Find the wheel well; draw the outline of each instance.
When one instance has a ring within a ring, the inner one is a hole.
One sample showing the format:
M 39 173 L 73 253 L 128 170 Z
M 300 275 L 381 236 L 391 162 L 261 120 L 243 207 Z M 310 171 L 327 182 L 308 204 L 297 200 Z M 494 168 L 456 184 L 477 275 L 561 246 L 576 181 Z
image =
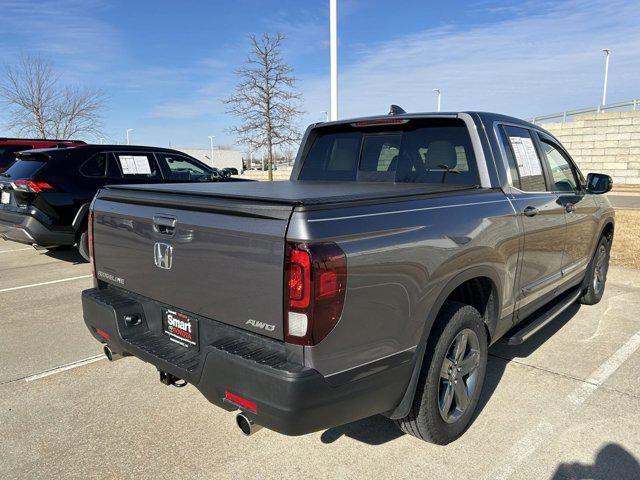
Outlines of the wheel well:
M 614 230 L 614 226 L 612 222 L 609 222 L 604 228 L 602 234 L 604 236 L 611 242 L 613 240 Z
M 486 277 L 477 277 L 466 281 L 454 289 L 444 302 L 455 301 L 472 306 L 477 309 L 482 317 L 486 318 L 487 314 L 491 314 L 491 303 L 495 303 L 493 297 L 495 298 L 494 292 L 495 288 L 492 281 Z

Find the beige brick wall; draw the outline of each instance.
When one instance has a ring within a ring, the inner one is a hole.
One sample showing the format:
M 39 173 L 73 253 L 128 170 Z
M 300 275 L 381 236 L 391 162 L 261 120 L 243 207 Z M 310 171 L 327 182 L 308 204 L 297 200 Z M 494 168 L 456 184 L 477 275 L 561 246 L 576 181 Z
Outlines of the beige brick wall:
M 569 152 L 584 173 L 595 172 L 606 173 L 612 176 L 616 185 L 640 185 L 640 111 L 621 111 L 576 115 L 572 121 L 542 123 L 541 126 L 549 131 L 558 138 Z

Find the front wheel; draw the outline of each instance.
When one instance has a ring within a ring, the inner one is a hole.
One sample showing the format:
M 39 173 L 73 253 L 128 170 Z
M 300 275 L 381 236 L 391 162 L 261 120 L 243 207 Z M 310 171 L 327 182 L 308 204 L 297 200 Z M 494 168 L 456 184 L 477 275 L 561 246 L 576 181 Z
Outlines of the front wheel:
M 458 438 L 468 428 L 478 403 L 486 373 L 488 347 L 484 324 L 479 312 L 471 306 L 456 302 L 449 302 L 444 306 L 437 319 L 427 345 L 424 361 L 411 411 L 405 418 L 395 421 L 400 429 L 407 433 L 429 442 L 444 445 Z

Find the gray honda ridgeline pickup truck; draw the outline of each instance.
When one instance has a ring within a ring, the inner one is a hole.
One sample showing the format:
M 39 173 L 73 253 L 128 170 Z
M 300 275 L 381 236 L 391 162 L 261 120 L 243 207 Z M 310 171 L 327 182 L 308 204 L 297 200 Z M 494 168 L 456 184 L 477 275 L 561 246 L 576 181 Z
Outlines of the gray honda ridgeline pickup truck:
M 614 212 L 604 194 L 611 189 L 611 177 L 598 174 L 583 175 L 557 139 L 538 126 L 510 117 L 487 113 L 400 114 L 314 124 L 306 132 L 289 181 L 268 183 L 137 185 L 108 187 L 99 191 L 91 207 L 91 248 L 95 287 L 82 293 L 85 323 L 111 360 L 130 355 L 156 366 L 165 385 L 193 384 L 209 401 L 229 411 L 240 410 L 235 420 L 246 435 L 263 426 L 288 435 L 302 435 L 380 413 L 394 419 L 404 432 L 443 445 L 462 435 L 474 416 L 486 372 L 488 346 L 500 339 L 510 345 L 524 342 L 573 303 L 596 304 L 603 295 L 614 228 Z

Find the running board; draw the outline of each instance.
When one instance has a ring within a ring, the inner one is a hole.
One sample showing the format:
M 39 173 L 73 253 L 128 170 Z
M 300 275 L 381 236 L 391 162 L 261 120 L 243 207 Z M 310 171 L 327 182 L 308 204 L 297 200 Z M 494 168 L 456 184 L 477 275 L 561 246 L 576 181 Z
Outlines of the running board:
M 523 343 L 556 318 L 574 303 L 580 297 L 582 292 L 578 287 L 575 292 L 570 293 L 567 297 L 551 308 L 538 316 L 526 321 L 524 325 L 518 330 L 504 337 L 500 342 L 509 345 L 519 345 Z

